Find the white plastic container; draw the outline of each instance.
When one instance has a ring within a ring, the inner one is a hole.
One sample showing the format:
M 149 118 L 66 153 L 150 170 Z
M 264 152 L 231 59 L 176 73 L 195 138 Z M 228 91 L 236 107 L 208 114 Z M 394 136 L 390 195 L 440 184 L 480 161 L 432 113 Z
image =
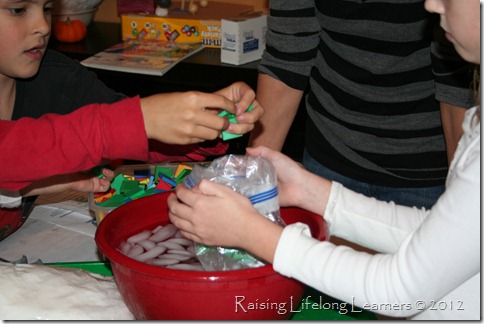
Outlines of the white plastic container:
M 232 18 L 222 19 L 221 24 L 221 62 L 229 64 L 238 65 L 261 59 L 263 53 L 265 49 L 266 43 L 265 36 L 267 28 L 267 15 L 263 12 L 257 12 L 253 13 Z

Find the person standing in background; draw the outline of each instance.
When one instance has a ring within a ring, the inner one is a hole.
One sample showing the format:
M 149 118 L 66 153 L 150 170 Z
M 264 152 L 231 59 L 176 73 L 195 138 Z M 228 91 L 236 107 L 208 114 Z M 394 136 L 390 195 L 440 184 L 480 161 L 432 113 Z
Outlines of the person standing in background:
M 405 205 L 430 208 L 443 192 L 446 173 L 462 130 L 461 125 L 466 108 L 473 106 L 472 93 L 469 89 L 471 69 L 468 63 L 460 59 L 451 45 L 444 39 L 437 15 L 427 12 L 424 7 L 424 0 L 330 0 L 302 1 L 271 0 L 268 21 L 267 44 L 259 69 L 257 99 L 266 111 L 250 136 L 249 146 L 264 145 L 280 151 L 305 92 L 304 102 L 308 116 L 305 129 L 305 148 L 302 162 L 307 169 L 321 176 L 338 181 L 348 188 L 372 197 Z

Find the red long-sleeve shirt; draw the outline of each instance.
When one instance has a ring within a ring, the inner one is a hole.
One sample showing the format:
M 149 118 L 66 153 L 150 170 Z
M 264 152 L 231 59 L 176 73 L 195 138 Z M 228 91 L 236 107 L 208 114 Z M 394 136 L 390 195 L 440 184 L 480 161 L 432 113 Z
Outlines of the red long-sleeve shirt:
M 0 151 L 4 154 L 1 160 L 0 175 L 0 187 L 9 190 L 18 190 L 36 180 L 59 174 L 70 173 L 87 170 L 100 164 L 103 159 L 117 159 L 121 158 L 148 161 L 148 144 L 140 107 L 140 101 L 137 97 L 110 104 L 91 104 L 66 115 L 47 114 L 37 119 L 29 118 L 22 118 L 16 121 L 0 121 Z
M 113 104 L 91 104 L 66 115 L 47 114 L 37 119 L 29 118 L 22 118 L 16 121 L 0 121 L 0 150 L 3 155 L 0 159 L 0 188 L 11 190 L 19 190 L 34 181 L 58 174 L 64 174 L 88 170 L 101 164 L 103 160 L 125 159 L 152 162 L 202 160 L 209 154 L 222 154 L 227 148 L 227 144 L 217 143 L 213 148 L 203 148 L 198 145 L 168 145 L 156 142 L 156 151 L 150 151 L 142 116 L 139 96 L 122 100 Z

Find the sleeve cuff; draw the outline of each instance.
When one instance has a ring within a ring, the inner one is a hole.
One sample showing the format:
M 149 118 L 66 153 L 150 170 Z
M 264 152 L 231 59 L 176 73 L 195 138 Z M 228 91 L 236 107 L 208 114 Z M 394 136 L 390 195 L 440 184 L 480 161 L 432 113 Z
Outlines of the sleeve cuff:
M 16 196 L 8 196 L 0 194 L 0 208 L 16 208 L 20 207 L 22 202 L 22 198 L 20 195 Z
M 335 214 L 335 210 L 337 203 L 338 197 L 343 187 L 340 183 L 333 181 L 332 184 L 330 193 L 324 214 L 324 218 L 327 223 L 330 232 L 336 220 Z

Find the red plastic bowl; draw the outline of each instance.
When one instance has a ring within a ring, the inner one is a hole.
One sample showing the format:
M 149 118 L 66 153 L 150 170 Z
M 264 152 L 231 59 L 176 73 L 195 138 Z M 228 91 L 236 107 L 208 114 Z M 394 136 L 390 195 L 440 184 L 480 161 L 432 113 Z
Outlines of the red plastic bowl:
M 146 264 L 130 258 L 118 251 L 117 247 L 129 237 L 146 229 L 152 229 L 159 225 L 168 224 L 167 201 L 168 193 L 162 193 L 135 200 L 114 210 L 100 223 L 95 236 L 96 242 L 101 252 L 110 260 L 115 280 L 125 302 L 137 320 L 253 320 L 288 319 L 296 309 L 305 292 L 305 285 L 296 280 L 285 277 L 275 272 L 271 265 L 257 268 L 218 272 L 175 270 Z M 320 240 L 327 240 L 329 236 L 326 224 L 321 216 L 296 208 L 281 208 L 281 216 L 288 225 L 298 221 L 308 224 L 314 237 Z

